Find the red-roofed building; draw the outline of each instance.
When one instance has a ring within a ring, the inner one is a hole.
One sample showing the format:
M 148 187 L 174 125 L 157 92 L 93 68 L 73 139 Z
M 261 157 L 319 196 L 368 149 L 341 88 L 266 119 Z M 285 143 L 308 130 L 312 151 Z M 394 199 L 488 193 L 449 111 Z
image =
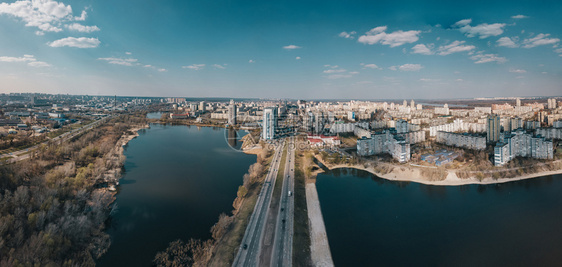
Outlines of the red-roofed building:
M 179 114 L 175 114 L 171 113 L 170 116 L 171 119 L 185 119 L 189 118 L 189 115 L 191 114 L 187 113 Z
M 314 135 L 308 135 L 307 138 L 308 144 L 312 146 L 317 146 L 321 147 L 326 146 L 337 146 L 341 144 L 341 142 L 337 136 Z

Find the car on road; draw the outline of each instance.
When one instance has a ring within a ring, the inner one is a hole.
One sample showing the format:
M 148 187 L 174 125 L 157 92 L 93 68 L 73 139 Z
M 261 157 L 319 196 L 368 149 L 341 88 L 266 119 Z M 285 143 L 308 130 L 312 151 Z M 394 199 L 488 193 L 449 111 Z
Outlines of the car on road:
M 288 191 L 288 196 L 292 196 L 292 191 Z
M 243 249 L 247 249 L 248 245 L 247 247 L 247 244 L 244 244 L 243 247 Z

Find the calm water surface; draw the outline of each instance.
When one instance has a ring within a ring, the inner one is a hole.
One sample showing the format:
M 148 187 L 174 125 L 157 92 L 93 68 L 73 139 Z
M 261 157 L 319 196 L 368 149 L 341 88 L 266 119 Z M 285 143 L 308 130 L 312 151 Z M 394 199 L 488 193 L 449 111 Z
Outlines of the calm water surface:
M 186 241 L 192 238 L 207 239 L 211 237 L 209 229 L 217 220 L 220 213 L 228 213 L 233 210 L 232 203 L 236 196 L 238 186 L 242 184 L 243 175 L 247 172 L 249 166 L 255 162 L 255 156 L 237 152 L 229 147 L 225 139 L 224 129 L 203 127 L 167 126 L 153 124 L 150 129 L 140 132 L 140 136 L 130 142 L 125 152 L 127 159 L 125 163 L 126 172 L 121 180 L 120 192 L 117 197 L 118 212 L 114 215 L 109 232 L 113 238 L 110 249 L 98 262 L 98 266 L 150 266 L 157 252 L 164 250 L 170 242 L 180 238 Z
M 431 186 L 415 183 L 387 181 L 365 172 L 351 169 L 340 169 L 318 175 L 316 184 L 335 266 L 562 266 L 562 176 L 558 175 L 494 185 L 440 186 Z

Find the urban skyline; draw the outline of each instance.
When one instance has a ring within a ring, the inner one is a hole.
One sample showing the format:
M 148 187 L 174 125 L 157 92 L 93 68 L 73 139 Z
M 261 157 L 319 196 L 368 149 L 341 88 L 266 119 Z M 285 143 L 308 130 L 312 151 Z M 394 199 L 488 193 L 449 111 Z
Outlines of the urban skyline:
M 230 3 L 225 1 L 203 2 L 138 2 L 135 6 L 103 1 L 77 1 L 69 2 L 20 0 L 0 3 L 0 35 L 5 36 L 0 43 L 0 92 L 34 92 L 102 95 L 124 95 L 149 96 L 320 99 L 429 99 L 522 96 L 550 96 L 559 94 L 562 76 L 560 39 L 562 24 L 556 17 L 562 10 L 562 4 L 552 1 L 539 5 L 524 1 L 473 3 L 421 2 L 409 1 L 375 3 L 327 1 L 321 4 L 293 2 Z

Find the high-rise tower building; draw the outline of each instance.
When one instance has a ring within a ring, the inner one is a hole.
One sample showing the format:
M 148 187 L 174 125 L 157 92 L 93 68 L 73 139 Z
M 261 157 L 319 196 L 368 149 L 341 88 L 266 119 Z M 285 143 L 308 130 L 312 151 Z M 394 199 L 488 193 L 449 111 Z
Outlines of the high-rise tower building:
M 234 100 L 230 100 L 230 103 L 228 107 L 228 124 L 232 126 L 236 125 L 237 121 L 236 122 L 237 111 L 236 106 L 234 102 Z
M 500 135 L 500 117 L 496 115 L 489 115 L 487 119 L 487 142 L 490 143 L 494 143 L 499 141 Z
M 275 138 L 275 131 L 277 123 L 277 108 L 275 107 L 269 107 L 265 108 L 263 113 L 262 130 L 262 138 L 266 140 L 271 140 Z
M 548 99 L 548 109 L 556 109 L 557 103 L 556 99 L 552 98 L 553 99 Z

